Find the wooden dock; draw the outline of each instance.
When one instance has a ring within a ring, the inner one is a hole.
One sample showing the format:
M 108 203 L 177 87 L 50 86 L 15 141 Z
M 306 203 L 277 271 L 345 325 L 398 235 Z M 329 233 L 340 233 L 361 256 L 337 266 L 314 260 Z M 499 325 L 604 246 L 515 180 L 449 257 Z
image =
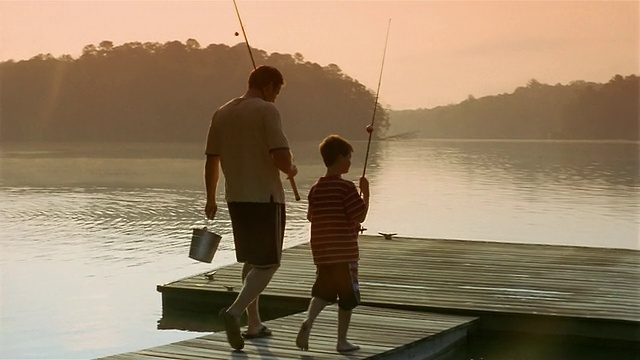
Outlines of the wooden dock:
M 386 359 L 431 359 L 465 343 L 468 334 L 491 330 L 538 333 L 619 342 L 640 346 L 640 251 L 631 250 L 435 239 L 396 238 L 388 240 L 381 237 L 361 236 L 360 281 L 363 305 L 355 309 L 348 337 L 363 348 L 349 355 L 335 352 L 336 306 L 328 307 L 317 320 L 310 341 L 310 351 L 303 352 L 295 348 L 295 337 L 307 306 L 315 272 L 308 243 L 284 250 L 282 265 L 261 297 L 261 313 L 274 333 L 273 337 L 247 341 L 242 351 L 231 351 L 221 323 L 216 315 L 219 309 L 232 303 L 241 287 L 240 275 L 241 265 L 235 264 L 158 286 L 157 290 L 162 293 L 163 315 L 158 327 L 218 332 L 193 339 L 108 357 L 103 359 Z
M 395 238 L 387 241 L 381 237 L 361 236 L 360 282 L 363 305 L 369 306 L 472 316 L 480 316 L 483 328 L 581 336 L 632 341 L 640 340 L 640 251 L 631 250 L 435 239 Z M 216 270 L 212 277 L 200 274 L 158 286 L 157 290 L 162 293 L 164 315 L 174 312 L 197 312 L 203 315 L 214 314 L 222 307 L 231 303 L 241 287 L 239 263 Z M 285 249 L 281 266 L 261 298 L 261 308 L 270 310 L 277 317 L 303 311 L 307 306 L 315 272 L 308 243 Z
M 101 358 L 107 360 L 146 359 L 182 359 L 186 360 L 217 359 L 323 359 L 384 359 L 388 360 L 412 358 L 417 359 L 425 359 L 445 353 L 466 340 L 467 333 L 475 320 L 475 318 L 391 309 L 374 308 L 362 306 L 354 312 L 349 332 L 349 339 L 354 343 L 360 345 L 361 349 L 355 352 L 339 354 L 335 349 L 336 344 L 337 308 L 335 305 L 326 308 L 316 320 L 311 334 L 309 351 L 301 351 L 296 348 L 295 337 L 305 314 L 301 313 L 267 321 L 267 325 L 273 330 L 273 337 L 245 341 L 245 348 L 241 351 L 233 351 L 227 342 L 224 331 L 188 340 L 137 351 Z

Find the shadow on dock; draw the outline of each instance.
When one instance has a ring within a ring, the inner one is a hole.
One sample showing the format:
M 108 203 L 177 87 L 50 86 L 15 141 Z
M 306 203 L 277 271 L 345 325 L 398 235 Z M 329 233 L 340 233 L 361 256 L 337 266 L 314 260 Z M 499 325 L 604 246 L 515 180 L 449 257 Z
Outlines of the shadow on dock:
M 211 312 L 203 312 L 183 311 L 175 310 L 163 311 L 163 316 L 158 320 L 157 327 L 160 330 L 182 330 L 196 332 L 218 332 L 224 330 L 224 324 L 218 314 L 224 305 L 211 305 Z M 307 307 L 291 308 L 287 309 L 267 307 L 265 306 L 261 313 L 261 317 L 263 321 L 267 321 L 291 315 L 305 311 Z M 241 326 L 246 326 L 248 321 L 244 313 L 240 321 Z M 228 306 L 227 302 L 224 306 Z

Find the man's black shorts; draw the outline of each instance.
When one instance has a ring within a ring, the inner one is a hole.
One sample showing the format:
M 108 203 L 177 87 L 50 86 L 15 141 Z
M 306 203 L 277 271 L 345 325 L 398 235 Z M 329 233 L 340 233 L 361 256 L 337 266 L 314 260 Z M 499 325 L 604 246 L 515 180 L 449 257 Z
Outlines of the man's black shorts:
M 281 255 L 283 244 L 285 224 L 286 222 L 285 205 L 273 202 L 269 203 L 239 202 L 229 202 L 228 207 L 233 230 L 236 256 L 237 262 L 246 263 L 258 267 L 268 267 L 280 264 Z

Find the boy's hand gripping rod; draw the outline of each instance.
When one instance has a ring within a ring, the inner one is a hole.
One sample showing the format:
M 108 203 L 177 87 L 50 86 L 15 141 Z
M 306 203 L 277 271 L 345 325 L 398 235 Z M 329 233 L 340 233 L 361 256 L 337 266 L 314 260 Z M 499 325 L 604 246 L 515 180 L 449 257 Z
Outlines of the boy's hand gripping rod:
M 251 48 L 249 44 L 247 35 L 237 6 L 236 0 L 233 0 L 234 7 L 240 24 L 244 39 L 247 46 L 254 70 L 257 68 L 254 58 L 252 54 Z M 293 177 L 288 177 L 290 183 L 296 200 L 298 201 L 301 199 L 294 179 Z

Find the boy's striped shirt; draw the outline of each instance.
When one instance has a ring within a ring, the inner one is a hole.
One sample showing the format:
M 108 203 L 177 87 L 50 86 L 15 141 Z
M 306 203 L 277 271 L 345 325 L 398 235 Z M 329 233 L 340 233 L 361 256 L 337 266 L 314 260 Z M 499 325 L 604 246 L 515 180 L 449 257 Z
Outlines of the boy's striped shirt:
M 341 262 L 355 262 L 359 260 L 359 252 L 357 239 L 360 226 L 359 222 L 353 220 L 366 211 L 366 205 L 358 192 L 354 183 L 343 179 L 339 176 L 321 177 L 311 189 L 308 198 L 308 215 L 311 222 L 311 247 L 315 264 L 321 264 Z

